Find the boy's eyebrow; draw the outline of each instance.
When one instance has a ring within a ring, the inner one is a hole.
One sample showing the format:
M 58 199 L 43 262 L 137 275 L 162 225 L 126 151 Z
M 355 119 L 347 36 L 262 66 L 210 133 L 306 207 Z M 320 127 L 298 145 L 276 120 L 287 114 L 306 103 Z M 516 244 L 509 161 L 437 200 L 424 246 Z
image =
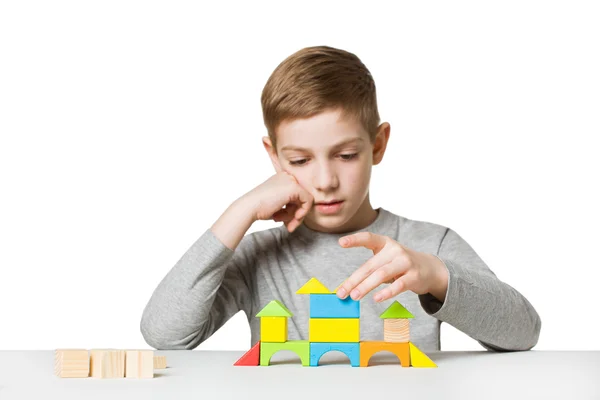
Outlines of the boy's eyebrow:
M 356 138 L 352 138 L 344 140 L 334 145 L 333 148 L 337 148 L 349 144 L 356 142 L 364 142 L 363 138 L 359 137 L 354 137 Z M 282 147 L 281 151 L 288 150 L 304 151 L 309 150 L 304 148 L 296 146 L 289 145 L 287 146 Z

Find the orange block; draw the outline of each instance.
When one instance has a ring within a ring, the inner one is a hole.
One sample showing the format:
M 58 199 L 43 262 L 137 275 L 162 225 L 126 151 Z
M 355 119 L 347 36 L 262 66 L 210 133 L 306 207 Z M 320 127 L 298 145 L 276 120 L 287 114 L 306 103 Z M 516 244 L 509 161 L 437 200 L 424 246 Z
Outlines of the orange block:
M 362 341 L 360 344 L 360 367 L 367 367 L 370 359 L 373 355 L 381 351 L 388 351 L 396 355 L 399 359 L 402 367 L 410 367 L 410 353 L 409 342 L 396 342 L 374 341 Z

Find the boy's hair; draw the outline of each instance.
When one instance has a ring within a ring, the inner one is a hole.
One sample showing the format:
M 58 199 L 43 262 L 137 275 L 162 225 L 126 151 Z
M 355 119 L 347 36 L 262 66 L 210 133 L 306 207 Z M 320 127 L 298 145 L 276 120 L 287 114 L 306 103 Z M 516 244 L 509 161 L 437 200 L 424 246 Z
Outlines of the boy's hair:
M 374 142 L 380 120 L 377 104 L 375 82 L 370 72 L 357 56 L 349 52 L 327 46 L 305 47 L 289 56 L 277 66 L 269 78 L 262 92 L 261 99 L 264 122 L 274 149 L 276 150 L 276 130 L 282 121 L 308 118 L 328 110 L 342 109 L 342 118 L 351 118 L 358 122 L 369 135 L 371 142 Z

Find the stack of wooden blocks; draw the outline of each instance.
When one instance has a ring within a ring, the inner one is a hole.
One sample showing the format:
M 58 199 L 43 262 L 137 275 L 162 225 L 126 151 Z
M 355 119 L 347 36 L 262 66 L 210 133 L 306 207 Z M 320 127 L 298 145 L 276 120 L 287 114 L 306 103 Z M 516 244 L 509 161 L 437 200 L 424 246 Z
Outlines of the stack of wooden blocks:
M 155 369 L 166 369 L 166 356 L 154 356 L 153 350 L 130 350 L 108 349 L 56 349 L 54 369 L 55 375 L 62 378 L 84 378 L 88 377 L 99 378 L 153 378 Z

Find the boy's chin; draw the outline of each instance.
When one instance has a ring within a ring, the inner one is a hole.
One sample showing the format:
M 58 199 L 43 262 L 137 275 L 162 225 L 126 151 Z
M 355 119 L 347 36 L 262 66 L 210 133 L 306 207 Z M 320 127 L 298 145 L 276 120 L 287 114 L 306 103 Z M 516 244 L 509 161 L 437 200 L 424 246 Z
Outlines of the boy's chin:
M 338 215 L 317 215 L 313 216 L 308 224 L 316 227 L 323 231 L 334 230 L 341 227 L 345 223 L 347 222 L 346 216 L 343 213 Z

